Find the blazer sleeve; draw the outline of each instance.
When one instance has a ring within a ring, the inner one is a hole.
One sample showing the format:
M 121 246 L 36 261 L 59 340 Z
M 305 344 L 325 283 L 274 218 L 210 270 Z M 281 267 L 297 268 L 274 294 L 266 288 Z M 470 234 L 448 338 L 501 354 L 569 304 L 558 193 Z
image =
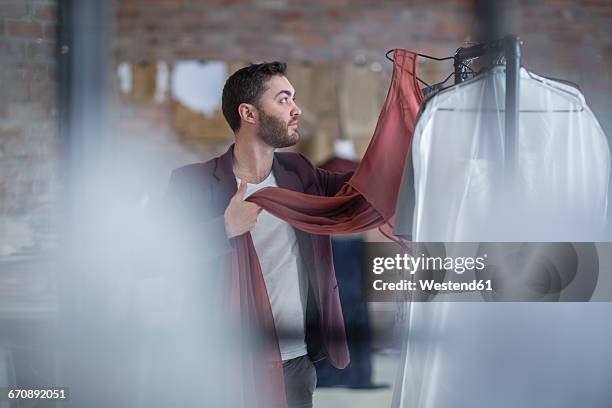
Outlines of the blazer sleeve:
M 351 171 L 346 173 L 336 173 L 320 168 L 314 166 L 306 157 L 301 154 L 298 154 L 314 174 L 317 183 L 320 187 L 324 196 L 334 196 L 341 188 L 353 175 L 355 171 Z
M 326 170 L 320 168 L 316 168 L 317 176 L 319 182 L 323 187 L 326 196 L 334 196 L 340 189 L 353 175 L 355 171 L 351 171 L 346 173 L 337 173 Z

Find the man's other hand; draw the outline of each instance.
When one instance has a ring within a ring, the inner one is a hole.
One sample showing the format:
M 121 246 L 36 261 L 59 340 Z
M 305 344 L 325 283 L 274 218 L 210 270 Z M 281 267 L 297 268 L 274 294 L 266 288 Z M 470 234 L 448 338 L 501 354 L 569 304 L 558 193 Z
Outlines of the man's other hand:
M 224 214 L 225 228 L 228 238 L 232 238 L 243 234 L 251 230 L 256 224 L 258 216 L 262 210 L 262 208 L 256 204 L 244 201 L 244 197 L 247 187 L 247 183 L 241 179 L 239 187 L 236 193 L 232 198 Z

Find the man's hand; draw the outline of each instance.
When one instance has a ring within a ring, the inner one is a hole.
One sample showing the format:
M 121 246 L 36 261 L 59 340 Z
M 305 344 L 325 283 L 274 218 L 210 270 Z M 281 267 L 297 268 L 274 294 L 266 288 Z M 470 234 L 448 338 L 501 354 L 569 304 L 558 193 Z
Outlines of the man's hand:
M 256 204 L 244 201 L 244 197 L 247 187 L 247 183 L 241 179 L 239 187 L 236 193 L 232 198 L 224 214 L 225 226 L 226 233 L 228 238 L 232 238 L 243 234 L 251 230 L 256 224 L 258 216 L 262 210 L 262 208 Z

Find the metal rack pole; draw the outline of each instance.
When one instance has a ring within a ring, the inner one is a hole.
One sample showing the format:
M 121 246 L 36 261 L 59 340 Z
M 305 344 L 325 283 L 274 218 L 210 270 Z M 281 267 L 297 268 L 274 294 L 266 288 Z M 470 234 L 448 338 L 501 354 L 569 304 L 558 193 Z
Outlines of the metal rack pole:
M 470 59 L 487 55 L 503 53 L 506 61 L 506 80 L 505 113 L 504 156 L 503 172 L 508 181 L 512 181 L 512 175 L 515 173 L 517 161 L 517 153 L 520 94 L 520 61 L 521 55 L 519 39 L 514 35 L 508 35 L 501 40 L 479 44 L 466 48 L 461 48 L 456 51 L 454 64 L 455 72 L 455 84 L 463 82 L 464 62 Z
M 504 171 L 507 176 L 514 175 L 517 163 L 518 141 L 518 132 L 520 97 L 520 60 L 521 54 L 519 41 L 516 36 L 510 35 L 504 38 L 504 51 L 506 62 L 506 84 L 505 107 Z

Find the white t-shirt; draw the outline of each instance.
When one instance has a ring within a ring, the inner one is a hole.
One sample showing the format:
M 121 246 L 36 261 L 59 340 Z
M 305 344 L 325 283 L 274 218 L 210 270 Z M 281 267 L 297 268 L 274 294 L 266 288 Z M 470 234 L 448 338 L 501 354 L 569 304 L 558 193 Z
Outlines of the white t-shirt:
M 293 228 L 287 223 L 263 210 L 259 215 L 256 225 L 251 231 L 252 236 L 261 267 L 274 319 L 282 360 L 287 360 L 307 354 L 305 339 L 305 310 L 307 291 L 307 279 L 303 270 L 298 244 Z M 259 184 L 248 184 L 245 198 L 264 187 L 278 187 L 272 170 L 268 177 Z M 241 180 L 237 179 L 238 185 Z

